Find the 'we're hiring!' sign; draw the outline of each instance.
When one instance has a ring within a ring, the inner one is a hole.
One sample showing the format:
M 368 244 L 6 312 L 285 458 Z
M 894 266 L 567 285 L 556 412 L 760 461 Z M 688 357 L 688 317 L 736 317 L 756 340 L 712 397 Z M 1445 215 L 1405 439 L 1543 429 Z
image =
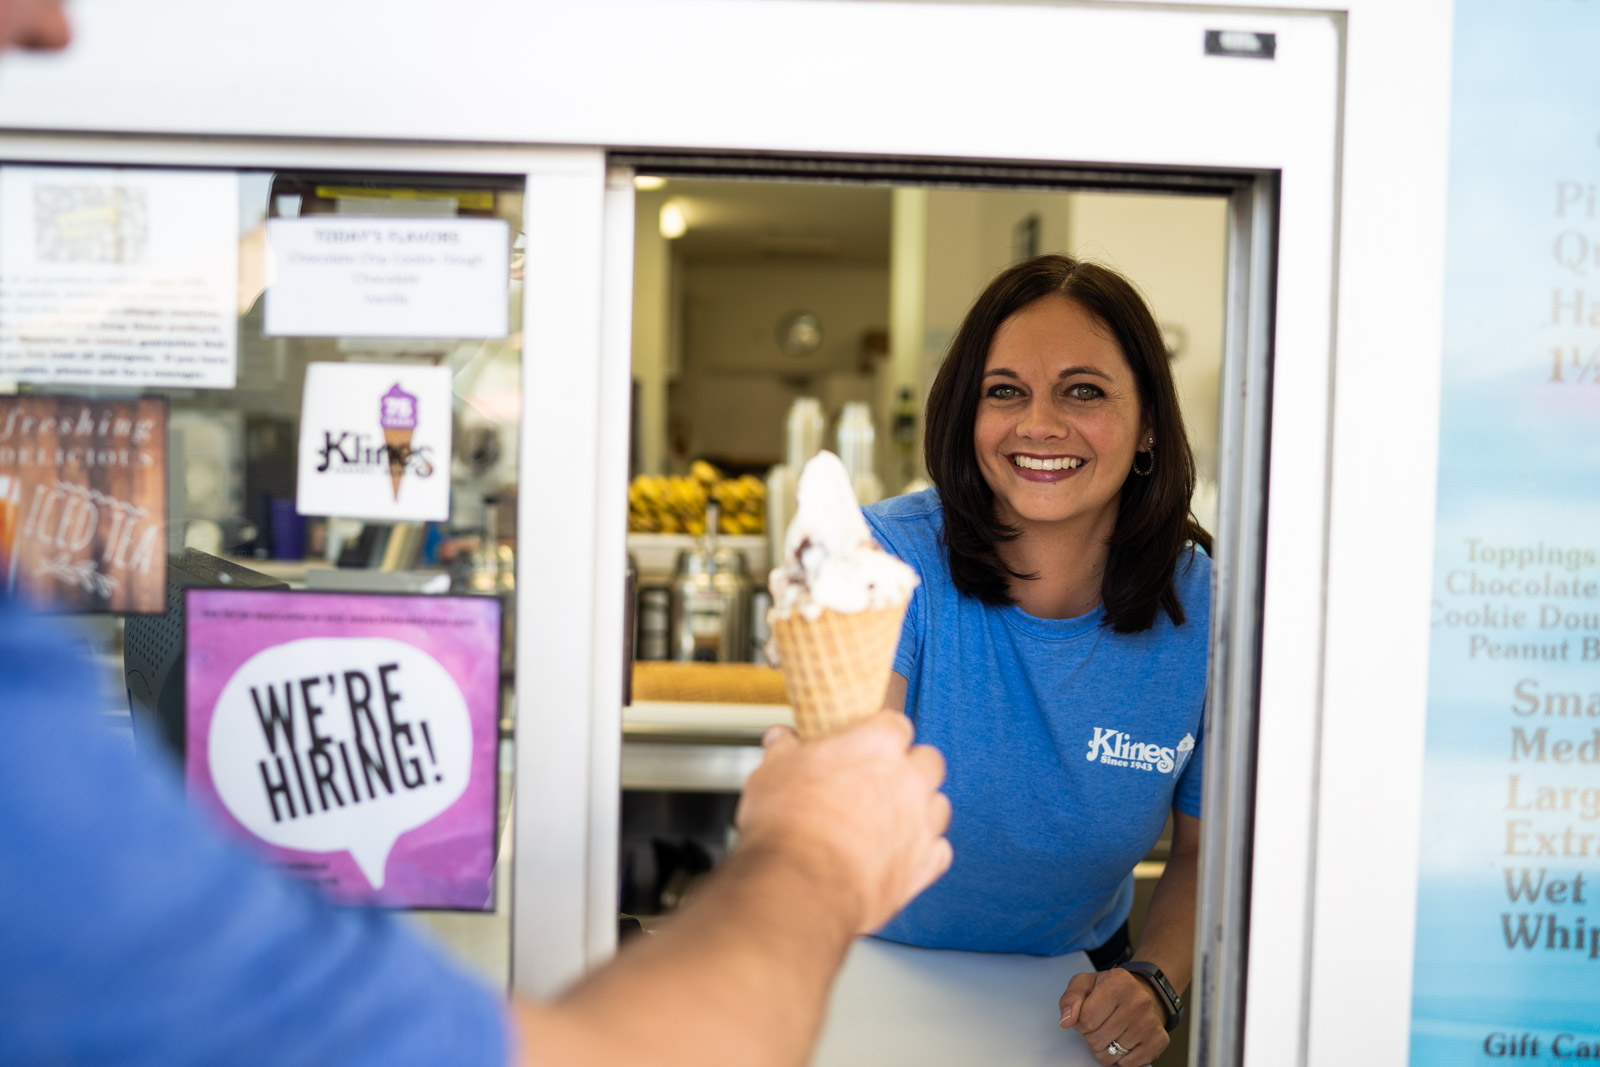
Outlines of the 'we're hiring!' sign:
M 186 779 L 191 796 L 293 873 L 320 884 L 338 899 L 413 908 L 493 909 L 497 801 L 500 605 L 496 598 L 330 594 L 209 589 L 188 591 L 186 653 Z

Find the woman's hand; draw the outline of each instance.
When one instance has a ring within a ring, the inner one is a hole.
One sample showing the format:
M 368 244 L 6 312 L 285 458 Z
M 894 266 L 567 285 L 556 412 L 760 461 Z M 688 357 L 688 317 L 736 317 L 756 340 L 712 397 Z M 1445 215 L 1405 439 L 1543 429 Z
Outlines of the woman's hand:
M 1073 977 L 1059 1001 L 1061 1028 L 1079 1031 L 1103 1067 L 1146 1067 L 1167 1048 L 1170 1039 L 1165 1029 L 1165 1011 L 1154 989 L 1142 978 L 1120 967 L 1105 971 L 1081 973 Z M 1110 1047 L 1113 1041 L 1125 1051 L 1117 1054 Z
M 1062 1028 L 1079 1030 L 1104 1067 L 1146 1067 L 1168 1046 L 1165 1009 L 1155 989 L 1144 979 L 1118 967 L 1108 971 L 1075 975 L 1059 1001 Z M 1170 852 L 1146 913 L 1143 933 L 1134 951 L 1133 958 L 1155 963 L 1178 990 L 1184 989 L 1190 981 L 1194 935 L 1195 894 L 1201 827 L 1199 819 L 1174 810 L 1174 826 Z M 1112 1040 L 1125 1052 L 1115 1055 L 1106 1054 Z

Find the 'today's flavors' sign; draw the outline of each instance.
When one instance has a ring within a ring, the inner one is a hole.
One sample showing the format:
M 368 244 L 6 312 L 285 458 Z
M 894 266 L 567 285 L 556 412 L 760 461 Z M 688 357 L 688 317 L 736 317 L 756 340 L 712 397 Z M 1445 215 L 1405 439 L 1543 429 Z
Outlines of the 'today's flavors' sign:
M 1600 33 L 1600 5 L 1463 0 L 1456 5 L 1440 450 L 1426 758 L 1418 890 L 1410 1064 L 1434 1067 L 1519 1060 L 1600 1061 L 1600 207 L 1600 71 L 1592 52 Z
M 33 395 L 0 397 L 0 589 L 48 610 L 156 615 L 166 610 L 167 522 L 167 408 L 165 399 L 109 400 Z
M 314 363 L 307 367 L 299 441 L 297 509 L 301 515 L 334 516 L 382 521 L 441 521 L 449 518 L 453 383 L 449 367 L 398 364 Z
M 503 338 L 509 329 L 510 225 L 498 218 L 317 217 L 268 219 L 269 283 L 265 296 L 264 331 L 267 336 L 303 336 L 403 338 Z
M 495 598 L 329 594 L 205 589 L 188 591 L 186 651 L 186 778 L 191 795 L 239 832 L 255 839 L 289 872 L 320 884 L 337 899 L 415 908 L 492 909 L 497 799 L 500 604 Z

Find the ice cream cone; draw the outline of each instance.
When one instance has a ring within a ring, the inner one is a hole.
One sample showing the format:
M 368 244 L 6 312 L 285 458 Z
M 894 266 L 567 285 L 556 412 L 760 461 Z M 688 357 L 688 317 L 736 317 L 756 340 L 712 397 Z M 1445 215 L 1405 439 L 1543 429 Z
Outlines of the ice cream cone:
M 388 464 L 395 499 L 398 500 L 399 489 L 404 472 L 406 458 L 409 456 L 414 431 L 409 429 L 384 429 L 385 443 L 388 447 Z
M 770 617 L 770 628 L 785 681 L 798 735 L 803 739 L 814 739 L 844 730 L 882 710 L 906 608 L 906 601 L 886 607 L 847 613 L 825 610 L 814 620 L 799 614 Z

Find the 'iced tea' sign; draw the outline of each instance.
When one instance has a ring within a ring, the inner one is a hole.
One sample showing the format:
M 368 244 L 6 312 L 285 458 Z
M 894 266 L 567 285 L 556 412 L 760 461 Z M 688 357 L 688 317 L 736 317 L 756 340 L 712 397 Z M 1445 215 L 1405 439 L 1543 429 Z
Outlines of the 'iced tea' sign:
M 167 410 L 164 398 L 96 401 L 82 397 L 0 396 L 0 588 L 47 609 L 157 615 L 166 609 Z
M 213 808 L 292 872 L 320 883 L 339 899 L 407 907 L 487 909 L 493 906 L 498 700 L 499 602 L 489 598 L 191 590 L 187 606 L 187 777 L 191 795 Z

